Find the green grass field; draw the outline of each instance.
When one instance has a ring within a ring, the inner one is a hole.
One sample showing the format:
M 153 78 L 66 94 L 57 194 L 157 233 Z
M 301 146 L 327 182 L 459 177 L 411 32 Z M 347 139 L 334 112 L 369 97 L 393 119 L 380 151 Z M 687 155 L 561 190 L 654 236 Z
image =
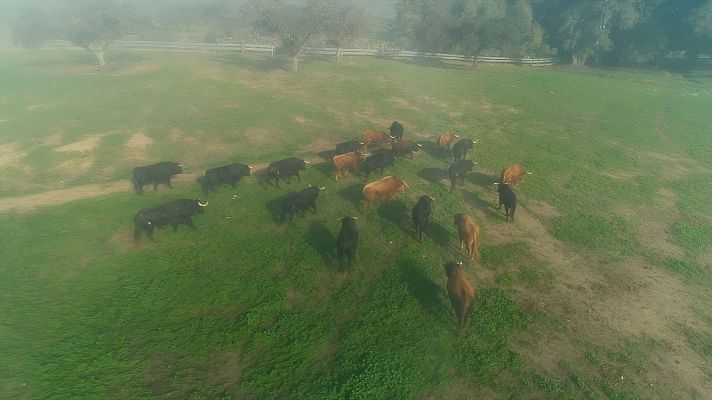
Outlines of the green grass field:
M 708 399 L 712 384 L 712 82 L 657 71 L 481 66 L 475 73 L 464 67 L 361 58 L 340 66 L 325 60 L 304 59 L 297 74 L 286 73 L 277 59 L 216 54 L 110 51 L 110 70 L 95 74 L 91 55 L 72 51 L 0 52 L 0 201 L 10 205 L 0 218 L 0 399 L 256 398 L 341 399 L 419 398 L 429 399 Z M 335 142 L 359 137 L 365 129 L 385 129 L 393 119 L 406 125 L 405 137 L 422 142 L 424 150 L 387 171 L 409 183 L 409 191 L 365 215 L 359 201 L 364 179 L 351 176 L 335 182 L 327 160 Z M 465 265 L 477 292 L 475 313 L 461 338 L 445 290 L 444 261 L 461 259 L 451 215 L 462 211 L 471 214 L 482 228 L 482 262 Z M 268 189 L 253 177 L 205 196 L 194 180 L 204 169 L 229 162 L 266 163 L 288 156 L 324 161 L 310 165 L 299 182 Z M 197 229 L 158 230 L 155 243 L 132 239 L 132 216 L 141 208 L 184 197 L 210 200 L 205 214 L 194 217 Z M 431 144 L 443 130 L 481 140 L 469 155 L 479 163 L 462 188 L 448 194 L 447 161 Z M 129 190 L 131 168 L 163 160 L 180 161 L 191 175 L 139 197 Z M 517 162 L 533 173 L 516 190 L 520 204 L 514 224 L 505 222 L 492 184 L 502 167 Z M 327 185 L 318 202 L 319 214 L 308 212 L 290 224 L 277 222 L 282 197 L 309 184 Z M 333 246 L 343 215 L 357 215 L 360 238 L 359 264 L 339 271 Z M 416 242 L 409 212 L 422 193 L 435 197 L 430 239 Z M 65 203 L 53 193 L 108 182 L 126 182 L 126 189 Z M 32 210 L 13 209 L 50 190 Z

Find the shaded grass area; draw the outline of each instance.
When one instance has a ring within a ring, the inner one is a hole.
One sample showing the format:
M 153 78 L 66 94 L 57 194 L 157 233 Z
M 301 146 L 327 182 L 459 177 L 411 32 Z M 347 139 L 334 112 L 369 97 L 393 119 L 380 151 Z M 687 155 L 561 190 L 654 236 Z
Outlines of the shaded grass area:
M 1 120 L 0 139 L 23 152 L 19 165 L 3 167 L 1 196 L 41 191 L 62 180 L 71 185 L 126 178 L 134 165 L 162 160 L 182 161 L 197 176 L 203 168 L 231 161 L 258 163 L 294 155 L 310 158 L 322 155 L 333 142 L 355 138 L 365 129 L 386 128 L 394 118 L 406 124 L 406 137 L 429 144 L 444 130 L 481 140 L 471 155 L 480 163 L 464 187 L 451 194 L 443 184 L 450 158 L 430 147 L 386 172 L 407 179 L 412 189 L 366 215 L 361 213 L 362 178 L 350 177 L 335 184 L 327 164 L 312 165 L 301 183 L 285 184 L 282 190 L 264 188 L 251 178 L 243 180 L 235 191 L 226 187 L 211 195 L 207 214 L 195 217 L 197 230 L 157 231 L 157 243 L 131 240 L 131 216 L 140 208 L 181 197 L 204 197 L 196 184 L 137 197 L 128 193 L 46 209 L 31 215 L 0 215 L 0 279 L 7 290 L 1 306 L 2 395 L 24 398 L 277 398 L 414 398 L 446 393 L 466 399 L 472 387 L 484 387 L 506 398 L 626 398 L 647 393 L 639 382 L 615 382 L 609 364 L 632 363 L 605 349 L 582 344 L 586 355 L 567 367 L 565 379 L 534 369 L 510 344 L 510 338 L 549 318 L 520 306 L 514 299 L 523 291 L 546 292 L 557 279 L 524 243 L 491 244 L 486 230 L 505 223 L 492 207 L 496 196 L 489 187 L 502 167 L 517 161 L 534 173 L 517 189 L 521 205 L 532 199 L 549 203 L 562 214 L 544 222 L 556 239 L 602 257 L 648 256 L 636 240 L 636 221 L 611 212 L 616 207 L 657 206 L 662 188 L 672 191 L 678 219 L 670 228 L 670 239 L 688 252 L 680 257 L 651 257 L 659 267 L 687 278 L 692 289 L 701 287 L 709 267 L 694 258 L 710 250 L 709 167 L 707 131 L 710 97 L 685 94 L 710 90 L 708 85 L 657 73 L 482 66 L 478 71 L 432 68 L 373 59 L 344 66 L 306 60 L 299 74 L 288 74 L 263 59 L 189 54 L 115 53 L 119 67 L 110 74 L 87 74 L 82 55 L 47 51 L 39 55 L 19 53 L 0 58 Z M 493 278 L 475 282 L 479 296 L 467 335 L 458 338 L 445 286 L 442 262 L 458 258 L 452 214 L 482 212 L 483 263 L 467 267 L 472 275 L 490 274 Z M 358 266 L 339 271 L 333 244 L 342 215 L 358 215 L 362 241 Z M 328 186 L 319 199 L 320 213 L 297 217 L 292 224 L 281 222 L 281 197 L 310 183 Z M 428 238 L 417 244 L 408 213 L 421 193 L 436 197 Z M 103 135 L 91 152 L 56 152 L 53 147 L 74 143 L 90 135 Z M 706 332 L 686 331 L 689 344 L 708 357 Z M 142 132 L 154 142 L 140 150 L 126 147 L 133 133 Z M 655 348 L 641 346 L 631 353 L 638 367 Z M 57 168 L 90 156 L 94 158 L 87 170 Z M 696 174 L 671 174 L 676 167 L 687 167 Z

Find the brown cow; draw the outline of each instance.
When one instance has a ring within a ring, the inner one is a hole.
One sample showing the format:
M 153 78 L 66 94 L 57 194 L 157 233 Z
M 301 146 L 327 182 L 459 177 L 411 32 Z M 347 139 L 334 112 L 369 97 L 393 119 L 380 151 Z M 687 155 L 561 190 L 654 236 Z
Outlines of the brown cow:
M 354 151 L 345 154 L 339 155 L 334 156 L 332 160 L 336 171 L 335 178 L 338 182 L 338 177 L 341 175 L 343 178 L 343 170 L 346 169 L 352 170 L 356 174 L 358 174 L 358 166 L 360 162 L 366 155 L 358 151 Z
M 461 334 L 463 330 L 467 319 L 472 310 L 475 294 L 474 288 L 466 277 L 462 266 L 462 262 L 457 262 L 451 261 L 443 265 L 448 279 L 447 286 L 448 294 L 455 314 L 458 320 L 458 330 Z
M 439 136 L 437 140 L 437 144 L 439 147 L 446 148 L 449 150 L 451 145 L 455 140 L 457 138 L 459 138 L 459 135 L 456 135 L 449 132 L 446 132 Z
M 405 189 L 409 187 L 405 181 L 396 178 L 392 176 L 387 176 L 379 180 L 368 184 L 364 186 L 363 193 L 366 205 L 365 210 L 367 211 L 370 209 L 371 205 L 375 199 L 385 197 L 389 200 L 397 193 L 404 193 Z
M 500 177 L 500 183 L 515 184 L 522 182 L 525 175 L 531 175 L 531 173 L 526 171 L 518 164 L 514 164 L 502 170 Z
M 392 136 L 383 131 L 371 130 L 363 132 L 363 141 L 367 147 L 376 147 L 381 145 L 387 143 L 393 142 L 394 136 Z
M 459 236 L 459 249 L 462 250 L 464 245 L 466 245 L 468 254 L 470 260 L 480 260 L 480 253 L 479 249 L 480 241 L 480 229 L 469 215 L 463 214 L 455 214 L 454 219 L 454 223 L 457 227 Z

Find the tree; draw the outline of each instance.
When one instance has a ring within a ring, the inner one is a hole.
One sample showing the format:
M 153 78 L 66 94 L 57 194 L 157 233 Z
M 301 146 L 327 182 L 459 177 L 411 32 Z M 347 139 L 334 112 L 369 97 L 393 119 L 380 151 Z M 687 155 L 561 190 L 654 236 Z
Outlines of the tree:
M 426 0 L 402 0 L 396 7 L 396 17 L 391 31 L 400 43 L 410 44 L 422 51 L 441 51 L 465 54 L 473 57 L 473 69 L 477 64 L 477 58 L 485 50 L 495 51 L 500 54 L 518 57 L 538 51 L 543 45 L 543 32 L 534 19 L 532 10 L 527 0 L 448 0 L 435 2 Z
M 53 38 L 56 34 L 57 28 L 50 23 L 44 11 L 37 8 L 25 8 L 21 13 L 14 27 L 13 38 L 15 44 L 19 44 L 27 48 L 34 49 L 40 48 L 44 43 Z
M 291 71 L 297 71 L 299 60 L 303 47 L 307 45 L 312 38 L 321 33 L 325 32 L 325 24 L 327 20 L 326 9 L 323 5 L 324 0 L 310 0 L 303 6 L 285 5 L 275 1 L 254 1 L 249 3 L 245 15 L 249 15 L 258 31 L 274 35 L 280 45 L 277 51 L 291 58 Z M 256 11 L 254 7 L 260 7 Z
M 564 55 L 569 56 L 574 64 L 585 64 L 592 56 L 598 60 L 606 53 L 612 51 L 615 45 L 612 37 L 618 34 L 622 35 L 627 33 L 640 22 L 644 20 L 646 5 L 656 0 L 649 1 L 637 0 L 538 0 L 534 2 L 535 14 L 540 20 L 551 43 Z
M 351 43 L 360 35 L 364 33 L 368 26 L 365 10 L 354 6 L 344 0 L 327 0 L 322 3 L 324 9 L 325 20 L 323 33 L 328 43 L 336 47 L 336 62 L 341 63 L 343 56 L 343 48 Z
M 68 0 L 66 11 L 66 36 L 69 41 L 95 55 L 100 69 L 106 65 L 104 57 L 104 53 L 110 44 L 124 36 L 129 30 L 148 23 L 147 19 L 140 19 L 123 9 L 116 6 L 112 0 Z

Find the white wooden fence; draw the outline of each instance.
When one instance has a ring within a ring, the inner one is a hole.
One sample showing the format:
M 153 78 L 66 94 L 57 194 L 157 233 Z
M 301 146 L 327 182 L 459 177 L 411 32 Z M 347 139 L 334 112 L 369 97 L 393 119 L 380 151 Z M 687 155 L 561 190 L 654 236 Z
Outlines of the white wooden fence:
M 116 41 L 111 46 L 115 48 L 176 51 L 200 51 L 204 52 L 235 51 L 243 53 L 267 53 L 274 55 L 276 47 L 272 45 L 221 43 L 217 44 L 188 42 L 129 41 Z M 431 59 L 472 62 L 473 57 L 469 56 L 439 53 L 429 53 L 400 50 L 378 49 L 352 49 L 346 48 L 342 50 L 344 57 L 367 57 L 365 56 L 392 58 Z M 523 58 L 519 59 L 504 57 L 481 56 L 477 58 L 478 63 L 517 64 L 536 66 L 546 66 L 560 63 L 557 58 Z M 303 49 L 303 56 L 335 56 L 337 48 L 328 47 L 321 48 L 307 47 Z M 53 41 L 46 44 L 47 48 L 58 48 L 75 47 L 68 41 Z

